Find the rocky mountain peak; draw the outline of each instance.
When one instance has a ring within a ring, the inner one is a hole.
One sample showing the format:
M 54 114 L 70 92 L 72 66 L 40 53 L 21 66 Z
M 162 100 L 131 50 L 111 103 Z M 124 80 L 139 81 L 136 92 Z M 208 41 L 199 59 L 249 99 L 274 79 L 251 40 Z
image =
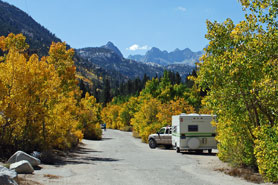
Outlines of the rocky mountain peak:
M 204 53 L 201 51 L 195 52 L 191 51 L 188 47 L 182 50 L 177 48 L 173 51 L 169 52 L 167 51 L 163 51 L 158 48 L 154 47 L 153 47 L 148 51 L 147 51 L 145 55 L 131 55 L 127 58 L 146 63 L 152 62 L 161 65 L 165 66 L 175 64 L 184 64 L 192 66 L 195 66 L 195 62 L 198 62 L 200 56 Z
M 123 58 L 123 56 L 120 50 L 110 41 L 108 41 L 106 45 L 102 46 L 102 48 L 110 49 L 111 50 L 116 53 L 116 54 L 122 58 Z

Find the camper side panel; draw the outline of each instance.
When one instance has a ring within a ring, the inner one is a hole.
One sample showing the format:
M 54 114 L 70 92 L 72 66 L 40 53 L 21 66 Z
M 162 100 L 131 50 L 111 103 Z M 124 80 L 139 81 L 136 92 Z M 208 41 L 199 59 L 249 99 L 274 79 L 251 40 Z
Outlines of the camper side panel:
M 180 140 L 180 116 L 176 115 L 178 116 L 172 116 L 172 144 L 175 148 L 175 146 L 179 146 Z
M 180 116 L 180 141 L 178 145 L 179 148 L 180 146 L 180 149 L 192 149 L 194 148 L 190 148 L 189 144 L 191 139 L 195 140 L 195 143 L 197 139 L 198 141 L 198 149 L 209 149 L 216 148 L 217 142 L 216 144 L 215 135 L 215 127 L 212 127 L 211 123 L 212 119 L 212 116 Z

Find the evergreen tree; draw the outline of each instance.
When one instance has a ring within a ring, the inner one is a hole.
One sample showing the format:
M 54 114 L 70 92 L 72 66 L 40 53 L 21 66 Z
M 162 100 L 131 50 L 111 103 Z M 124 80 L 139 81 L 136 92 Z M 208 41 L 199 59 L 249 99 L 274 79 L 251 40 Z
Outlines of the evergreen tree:
M 79 82 L 79 86 L 81 91 L 82 91 L 81 97 L 84 98 L 86 93 L 87 91 L 88 93 L 88 90 L 85 84 L 84 85 L 84 81 L 81 79 Z
M 107 77 L 104 81 L 104 86 L 101 99 L 101 102 L 105 104 L 105 105 L 112 100 L 111 91 L 110 93 L 111 89 L 110 86 L 110 82 L 108 78 Z
M 175 82 L 176 84 L 180 84 L 182 80 L 180 75 L 177 71 L 176 73 L 175 76 Z

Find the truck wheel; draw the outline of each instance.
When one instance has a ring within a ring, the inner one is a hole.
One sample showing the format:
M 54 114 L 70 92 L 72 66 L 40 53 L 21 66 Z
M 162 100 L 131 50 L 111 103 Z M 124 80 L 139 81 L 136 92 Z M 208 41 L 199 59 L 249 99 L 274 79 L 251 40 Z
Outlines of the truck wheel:
M 202 154 L 203 152 L 203 150 L 199 149 L 194 151 L 198 154 Z
M 154 139 L 150 139 L 149 142 L 149 146 L 151 149 L 155 149 L 157 146 L 157 144 L 155 140 Z
M 176 152 L 179 153 L 180 153 L 180 148 L 178 147 L 176 147 Z
M 208 153 L 211 154 L 212 153 L 212 149 L 208 149 Z
M 165 145 L 165 149 L 171 149 L 172 147 L 172 145 Z

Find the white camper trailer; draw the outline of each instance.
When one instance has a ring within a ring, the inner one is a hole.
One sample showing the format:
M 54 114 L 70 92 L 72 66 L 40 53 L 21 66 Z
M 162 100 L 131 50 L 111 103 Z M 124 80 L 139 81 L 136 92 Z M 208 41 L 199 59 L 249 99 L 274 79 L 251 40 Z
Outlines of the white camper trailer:
M 211 125 L 212 120 L 215 119 L 215 116 L 203 114 L 184 114 L 183 112 L 183 114 L 172 116 L 172 144 L 178 153 L 182 150 L 191 150 L 200 151 L 207 150 L 210 154 L 212 150 L 217 148 L 217 143 L 215 139 L 216 133 L 216 128 Z

